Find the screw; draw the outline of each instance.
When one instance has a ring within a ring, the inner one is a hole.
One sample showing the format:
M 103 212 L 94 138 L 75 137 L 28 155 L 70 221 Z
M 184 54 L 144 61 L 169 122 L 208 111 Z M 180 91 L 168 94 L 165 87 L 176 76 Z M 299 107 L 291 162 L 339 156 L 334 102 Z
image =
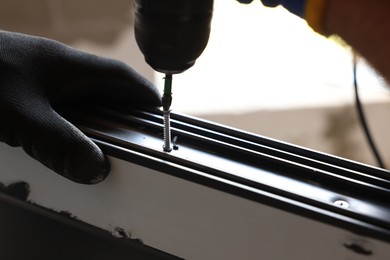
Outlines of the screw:
M 170 110 L 165 111 L 164 109 L 163 114 L 164 131 L 163 129 L 164 136 L 164 141 L 163 150 L 166 152 L 170 152 L 172 151 L 171 142 L 171 138 L 170 119 Z
M 349 207 L 349 203 L 347 201 L 343 200 L 336 200 L 334 203 L 334 205 L 339 207 L 342 208 L 347 208 Z
M 163 150 L 166 152 L 171 152 L 172 150 L 171 143 L 171 139 L 170 118 L 170 108 L 172 101 L 172 94 L 171 90 L 172 86 L 172 74 L 166 74 L 164 80 L 165 78 L 163 97 L 162 95 L 163 116 L 163 125 L 164 131 L 163 129 L 164 139 Z

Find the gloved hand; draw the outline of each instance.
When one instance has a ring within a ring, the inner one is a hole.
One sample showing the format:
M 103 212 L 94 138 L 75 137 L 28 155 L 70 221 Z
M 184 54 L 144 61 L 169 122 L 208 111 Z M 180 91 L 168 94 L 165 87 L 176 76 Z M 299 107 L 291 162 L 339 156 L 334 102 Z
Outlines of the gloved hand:
M 106 104 L 122 102 L 122 104 L 150 106 L 160 106 L 160 94 L 153 84 L 142 77 L 124 63 L 114 60 L 100 57 L 77 50 L 52 40 L 8 32 L 0 31 L 0 140 L 12 146 L 22 146 L 25 152 L 59 174 L 75 182 L 87 184 L 97 183 L 105 178 L 109 171 L 109 163 L 101 150 L 78 129 L 59 115 L 53 108 L 57 105 L 100 101 Z
M 301 17 L 305 16 L 304 15 L 305 4 L 306 0 L 261 0 L 261 1 L 265 6 L 270 7 L 275 7 L 279 5 L 281 5 L 291 12 Z M 252 0 L 236 0 L 241 3 L 248 4 L 254 1 Z
M 268 7 L 275 7 L 279 5 L 283 6 L 285 8 L 292 13 L 300 17 L 305 19 L 312 28 L 319 33 L 325 35 L 329 35 L 324 29 L 323 23 L 324 18 L 323 18 L 326 8 L 327 0 L 260 0 L 264 5 Z M 254 1 L 252 0 L 236 0 L 241 3 L 248 4 Z

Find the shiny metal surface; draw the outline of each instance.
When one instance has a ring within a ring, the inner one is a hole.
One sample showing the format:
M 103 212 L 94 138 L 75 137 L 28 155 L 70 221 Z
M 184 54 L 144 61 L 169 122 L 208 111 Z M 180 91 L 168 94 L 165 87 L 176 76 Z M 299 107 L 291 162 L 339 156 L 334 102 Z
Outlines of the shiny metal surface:
M 390 179 L 386 171 L 338 158 L 257 136 L 179 115 L 173 115 L 172 124 L 172 136 L 177 139 L 177 150 L 167 153 L 161 152 L 161 113 L 157 111 L 148 112 L 140 111 L 103 111 L 93 108 L 74 117 L 81 129 L 104 147 L 104 143 L 131 149 L 159 159 L 162 164 L 174 163 L 176 167 L 185 167 L 202 173 L 183 175 L 177 174 L 171 169 L 168 173 L 186 179 L 195 180 L 207 186 L 211 179 L 218 178 L 231 183 L 232 190 L 243 196 L 248 196 L 252 199 L 265 201 L 276 207 L 290 206 L 293 211 L 298 210 L 310 215 L 314 212 L 316 216 L 328 222 L 342 222 L 347 218 L 351 222 L 376 226 L 386 234 L 390 228 Z M 349 207 L 341 207 L 335 204 L 335 200 L 348 202 Z M 208 177 L 201 176 L 204 172 Z
M 21 181 L 30 187 L 26 205 L 30 207 L 44 207 L 55 220 L 60 212 L 68 217 L 67 221 L 74 221 L 71 216 L 82 222 L 81 226 L 90 225 L 104 230 L 115 237 L 130 237 L 153 249 L 186 259 L 341 259 L 385 259 L 390 254 L 389 201 L 389 177 L 386 171 L 240 131 L 181 115 L 172 114 L 172 131 L 176 149 L 169 153 L 162 151 L 162 111 L 87 108 L 75 110 L 65 116 L 76 124 L 104 150 L 111 164 L 111 172 L 105 181 L 95 185 L 82 185 L 74 183 L 52 172 L 25 154 L 22 149 L 0 144 L 1 181 L 5 187 Z M 14 232 L 13 228 L 1 234 L 5 238 Z

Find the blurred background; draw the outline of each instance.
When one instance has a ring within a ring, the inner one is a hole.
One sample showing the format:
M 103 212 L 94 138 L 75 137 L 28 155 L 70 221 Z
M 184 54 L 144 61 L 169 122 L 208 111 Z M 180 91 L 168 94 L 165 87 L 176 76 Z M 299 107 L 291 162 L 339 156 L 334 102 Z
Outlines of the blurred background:
M 173 82 L 173 111 L 188 114 L 251 132 L 368 164 L 376 165 L 358 121 L 354 105 L 351 50 L 313 32 L 304 21 L 290 14 L 282 8 L 264 8 L 258 0 L 249 5 L 242 5 L 234 0 L 215 0 L 214 15 L 210 40 L 208 46 L 193 68 L 182 74 L 175 76 Z M 133 30 L 133 0 L 35 0 L 0 0 L 0 29 L 48 37 L 89 52 L 124 61 L 154 82 L 162 91 L 163 75 L 155 72 L 146 64 L 135 42 Z M 361 97 L 371 131 L 384 160 L 390 166 L 390 142 L 386 136 L 390 131 L 390 94 L 385 82 L 367 63 L 361 60 L 358 65 L 358 79 Z

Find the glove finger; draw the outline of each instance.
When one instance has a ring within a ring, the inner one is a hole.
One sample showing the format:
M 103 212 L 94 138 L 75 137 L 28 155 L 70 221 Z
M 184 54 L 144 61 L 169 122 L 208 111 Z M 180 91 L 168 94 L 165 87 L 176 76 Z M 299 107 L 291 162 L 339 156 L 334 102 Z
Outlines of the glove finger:
M 44 109 L 37 108 L 24 119 L 18 134 L 18 139 L 25 152 L 46 166 L 64 177 L 76 182 L 84 184 L 93 184 L 101 181 L 109 174 L 109 162 L 98 146 L 89 139 L 83 133 L 52 110 L 50 106 L 46 105 Z M 29 128 L 29 132 L 24 130 Z
M 278 0 L 262 0 L 263 5 L 269 7 L 275 7 L 281 4 L 282 1 Z
M 248 4 L 253 2 L 253 0 L 236 0 L 239 2 L 244 4 Z
M 282 1 L 278 0 L 261 0 L 261 2 L 262 2 L 264 6 L 271 7 L 275 7 L 281 4 L 280 2 Z M 239 2 L 243 4 L 249 4 L 253 2 L 253 0 L 236 0 Z
M 117 60 L 101 57 L 67 47 L 67 51 L 59 52 L 66 56 L 60 64 L 57 63 L 58 68 L 61 72 L 66 74 L 66 80 L 56 88 L 52 96 L 53 100 L 76 100 L 74 99 L 86 100 L 84 99 L 103 101 L 107 103 L 114 102 L 123 102 L 130 105 L 153 106 L 161 106 L 161 95 L 155 85 L 142 76 L 129 66 L 122 62 Z
M 78 99 L 82 100 L 86 97 L 92 100 L 96 98 L 107 101 L 117 102 L 122 100 L 128 104 L 150 106 L 161 106 L 160 94 L 157 88 L 150 82 L 124 63 L 113 59 L 105 58 L 90 54 L 70 47 L 53 40 L 39 37 L 34 37 L 21 34 L 1 32 L 0 35 L 0 41 L 2 41 L 5 49 L 1 52 L 9 62 L 12 69 L 20 70 L 20 75 L 29 74 L 41 82 L 40 86 L 48 95 L 51 101 L 73 99 Z M 27 70 L 29 64 L 34 64 Z M 27 49 L 22 52 L 17 50 Z

